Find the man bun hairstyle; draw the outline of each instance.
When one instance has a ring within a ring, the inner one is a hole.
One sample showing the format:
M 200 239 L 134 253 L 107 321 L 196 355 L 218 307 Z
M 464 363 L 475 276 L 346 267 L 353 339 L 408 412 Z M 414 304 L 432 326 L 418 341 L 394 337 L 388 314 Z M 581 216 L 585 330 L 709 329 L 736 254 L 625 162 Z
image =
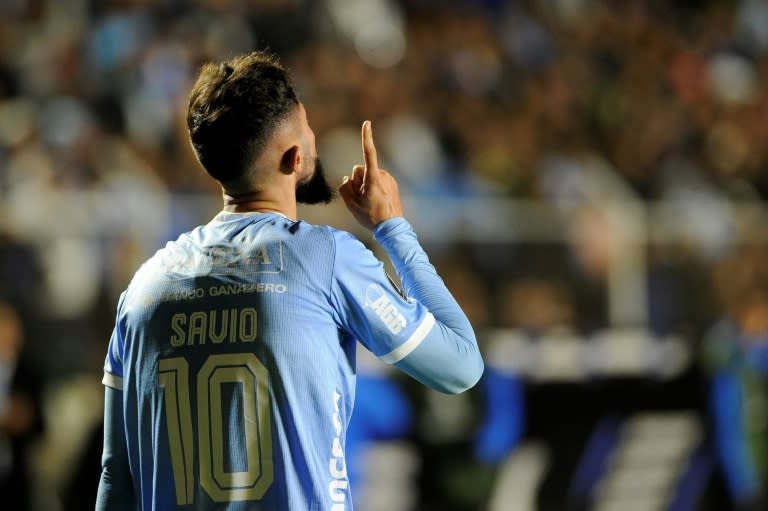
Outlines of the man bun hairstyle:
M 187 115 L 187 125 L 192 146 L 198 159 L 207 172 L 222 184 L 229 193 L 245 193 L 251 191 L 251 175 L 254 160 L 259 157 L 277 126 L 299 103 L 288 73 L 275 56 L 266 52 L 256 51 L 218 64 L 210 63 L 204 64 L 190 93 Z

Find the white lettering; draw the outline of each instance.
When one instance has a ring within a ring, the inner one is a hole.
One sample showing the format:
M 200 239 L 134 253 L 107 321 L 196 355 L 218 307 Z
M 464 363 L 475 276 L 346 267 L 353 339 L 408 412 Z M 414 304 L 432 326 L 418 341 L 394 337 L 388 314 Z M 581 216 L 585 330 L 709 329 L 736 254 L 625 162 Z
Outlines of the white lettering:
M 407 325 L 407 323 L 404 317 L 399 310 L 396 305 L 392 304 L 386 294 L 381 294 L 377 299 L 365 305 L 371 308 L 382 321 L 390 332 L 394 334 L 400 333 Z
M 342 445 L 341 438 L 343 427 L 340 417 L 340 400 L 342 396 L 339 392 L 334 392 L 333 397 L 334 412 L 332 416 L 333 425 L 336 432 L 336 436 L 333 440 L 331 448 L 332 457 L 329 460 L 329 473 L 332 478 L 328 486 L 328 492 L 332 501 L 337 503 L 332 506 L 332 511 L 344 511 L 346 499 L 346 491 L 349 486 L 347 479 L 347 472 Z
M 168 290 L 162 293 L 158 300 L 163 302 L 172 301 L 191 300 L 205 297 L 205 290 L 202 288 L 193 288 L 195 289 L 175 290 Z
M 261 247 L 258 247 L 256 251 L 251 254 L 251 257 L 248 258 L 248 262 L 251 264 L 272 264 L 268 254 L 266 245 Z
M 341 443 L 338 437 L 337 437 L 333 439 L 332 450 L 332 454 L 337 457 L 343 457 L 344 455 Z
M 221 269 L 232 268 L 244 262 L 247 265 L 271 265 L 272 261 L 269 255 L 268 246 L 245 247 L 238 245 L 223 245 L 210 248 L 208 254 L 211 268 Z
M 287 286 L 283 284 L 265 283 L 249 283 L 245 284 L 236 284 L 212 286 L 208 289 L 211 296 L 225 296 L 251 293 L 258 292 L 269 292 L 281 294 L 287 292 Z
M 346 494 L 344 492 L 348 487 L 348 481 L 342 480 L 334 480 L 329 483 L 329 494 L 334 502 L 344 502 L 346 498 Z
M 329 469 L 332 476 L 337 479 L 342 479 L 347 477 L 347 473 L 344 458 L 331 458 L 329 465 Z

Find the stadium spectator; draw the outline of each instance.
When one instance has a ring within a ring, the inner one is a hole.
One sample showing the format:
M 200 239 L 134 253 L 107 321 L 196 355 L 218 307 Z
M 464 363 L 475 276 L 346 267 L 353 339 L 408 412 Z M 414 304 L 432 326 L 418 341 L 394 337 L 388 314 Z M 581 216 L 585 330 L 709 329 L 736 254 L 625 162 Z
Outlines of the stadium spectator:
M 31 509 L 32 480 L 28 460 L 29 448 L 33 440 L 42 432 L 43 422 L 41 407 L 40 378 L 29 357 L 30 351 L 24 349 L 26 340 L 21 318 L 13 305 L 5 300 L 0 300 L 0 492 L 5 506 L 22 511 Z

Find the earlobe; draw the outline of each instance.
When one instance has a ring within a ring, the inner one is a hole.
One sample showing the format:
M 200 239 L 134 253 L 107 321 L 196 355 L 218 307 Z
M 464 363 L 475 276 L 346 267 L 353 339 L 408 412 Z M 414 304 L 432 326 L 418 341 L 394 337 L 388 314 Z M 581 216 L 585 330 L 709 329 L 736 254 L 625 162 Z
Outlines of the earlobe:
M 301 170 L 302 162 L 302 156 L 300 146 L 295 145 L 286 150 L 281 159 L 281 163 L 280 168 L 283 173 L 290 174 L 294 172 L 298 172 Z

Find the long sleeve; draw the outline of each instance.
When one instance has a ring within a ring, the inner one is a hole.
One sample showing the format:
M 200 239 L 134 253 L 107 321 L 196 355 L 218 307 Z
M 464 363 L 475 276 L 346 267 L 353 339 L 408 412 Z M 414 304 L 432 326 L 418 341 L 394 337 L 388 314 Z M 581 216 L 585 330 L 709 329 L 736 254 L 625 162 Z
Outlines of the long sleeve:
M 105 386 L 104 445 L 102 459 L 102 472 L 97 494 L 96 511 L 135 511 L 137 507 L 136 499 L 129 467 L 127 450 L 123 425 L 122 398 L 122 391 Z
M 484 365 L 471 324 L 427 257 L 409 223 L 404 218 L 393 218 L 378 225 L 374 232 L 375 238 L 387 253 L 402 282 L 406 295 L 424 305 L 435 318 L 435 325 L 417 347 L 395 365 L 421 382 L 439 391 L 450 393 L 461 392 L 473 386 L 482 376 Z

